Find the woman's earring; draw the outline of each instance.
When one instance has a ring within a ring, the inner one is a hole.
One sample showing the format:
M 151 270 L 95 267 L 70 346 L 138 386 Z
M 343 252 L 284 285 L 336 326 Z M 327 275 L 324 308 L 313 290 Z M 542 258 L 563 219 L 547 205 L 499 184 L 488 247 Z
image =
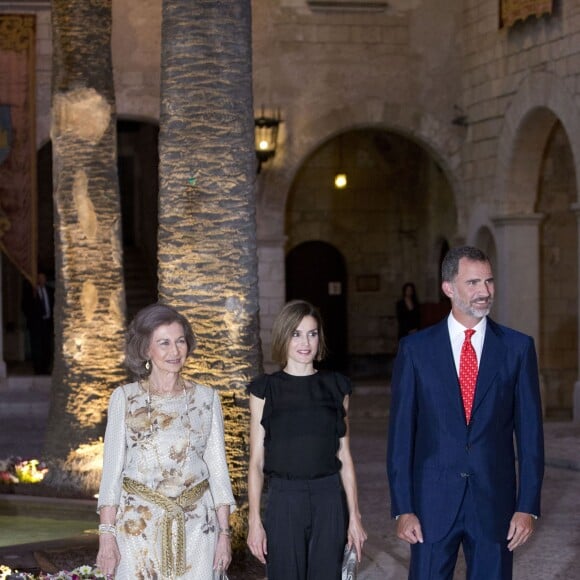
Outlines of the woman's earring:
M 147 360 L 145 363 L 145 369 L 148 371 L 152 370 L 151 369 L 151 364 L 150 360 Z

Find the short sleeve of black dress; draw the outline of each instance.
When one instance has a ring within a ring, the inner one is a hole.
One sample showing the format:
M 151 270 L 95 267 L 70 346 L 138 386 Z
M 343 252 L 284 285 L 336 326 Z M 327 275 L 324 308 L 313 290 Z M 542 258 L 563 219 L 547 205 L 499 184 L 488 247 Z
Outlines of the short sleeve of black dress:
M 269 439 L 270 433 L 269 417 L 270 417 L 272 407 L 271 404 L 272 399 L 271 386 L 271 375 L 263 374 L 252 380 L 248 386 L 248 392 L 260 399 L 264 400 L 264 405 L 261 423 L 265 430 L 265 445 L 267 448 L 267 443 Z
M 252 380 L 248 386 L 248 392 L 253 395 L 261 399 L 265 399 L 268 380 L 268 375 L 263 374 Z
M 352 395 L 352 386 L 351 382 L 349 378 L 340 373 L 336 372 L 334 374 L 338 391 L 341 396 L 342 394 L 341 401 L 347 395 Z
M 261 423 L 265 430 L 265 459 L 264 472 L 270 476 L 292 479 L 310 479 L 327 476 L 339 472 L 341 464 L 337 456 L 340 438 L 346 434 L 345 416 L 343 404 L 344 397 L 352 391 L 349 380 L 338 373 L 323 371 L 307 376 L 296 376 L 280 371 L 273 374 L 259 377 L 249 385 L 250 393 L 265 399 L 264 410 Z
M 339 438 L 346 435 L 346 424 L 345 422 L 346 412 L 344 408 L 344 397 L 352 394 L 352 385 L 350 379 L 340 373 L 334 372 L 334 380 L 329 383 L 335 387 L 335 398 L 337 406 L 337 433 Z

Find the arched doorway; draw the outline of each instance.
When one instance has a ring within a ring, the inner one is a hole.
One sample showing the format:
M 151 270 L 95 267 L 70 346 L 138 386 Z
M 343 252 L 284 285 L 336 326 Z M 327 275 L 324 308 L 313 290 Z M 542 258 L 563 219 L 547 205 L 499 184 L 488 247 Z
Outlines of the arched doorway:
M 291 250 L 286 259 L 286 300 L 304 299 L 318 307 L 322 315 L 329 352 L 327 358 L 320 366 L 337 370 L 348 371 L 347 296 L 347 278 L 344 257 L 333 245 L 319 241 L 309 241 L 301 244 Z
M 457 234 L 457 215 L 453 191 L 445 172 L 431 153 L 420 144 L 402 135 L 376 128 L 349 130 L 321 144 L 304 162 L 294 179 L 286 204 L 285 225 L 287 248 L 292 249 L 314 240 L 328 244 L 337 250 L 343 258 L 348 278 L 348 290 L 346 294 L 347 338 L 350 375 L 356 378 L 385 377 L 397 349 L 397 326 L 395 306 L 404 282 L 414 282 L 421 302 L 440 305 L 438 255 L 432 250 L 440 245 L 442 240 L 454 239 Z M 338 169 L 347 174 L 347 186 L 341 189 L 335 187 L 334 179 Z M 324 267 L 321 261 L 315 268 Z

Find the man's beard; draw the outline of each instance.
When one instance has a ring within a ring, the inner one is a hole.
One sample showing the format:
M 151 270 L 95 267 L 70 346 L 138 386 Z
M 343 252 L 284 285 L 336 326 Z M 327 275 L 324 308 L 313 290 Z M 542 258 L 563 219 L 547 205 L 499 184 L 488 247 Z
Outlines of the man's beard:
M 456 294 L 452 301 L 455 306 L 462 312 L 465 314 L 475 318 L 482 318 L 486 316 L 490 313 L 493 303 L 493 298 L 489 297 L 487 300 L 487 306 L 485 309 L 481 308 L 476 308 L 473 304 L 462 301 Z

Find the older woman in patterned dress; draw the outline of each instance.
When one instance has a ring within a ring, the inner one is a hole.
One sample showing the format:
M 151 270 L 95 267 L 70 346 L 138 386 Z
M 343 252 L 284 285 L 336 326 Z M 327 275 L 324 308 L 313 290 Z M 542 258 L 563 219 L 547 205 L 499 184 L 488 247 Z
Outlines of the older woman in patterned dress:
M 196 345 L 190 323 L 169 305 L 153 304 L 140 311 L 129 327 L 126 349 L 126 364 L 137 380 L 114 390 L 110 399 L 104 450 L 103 469 L 98 503 L 100 541 L 96 564 L 111 578 L 130 580 L 151 578 L 168 579 L 210 580 L 216 570 L 227 568 L 231 560 L 229 517 L 235 506 L 225 456 L 222 412 L 218 394 L 214 389 L 181 378 L 182 367 Z

